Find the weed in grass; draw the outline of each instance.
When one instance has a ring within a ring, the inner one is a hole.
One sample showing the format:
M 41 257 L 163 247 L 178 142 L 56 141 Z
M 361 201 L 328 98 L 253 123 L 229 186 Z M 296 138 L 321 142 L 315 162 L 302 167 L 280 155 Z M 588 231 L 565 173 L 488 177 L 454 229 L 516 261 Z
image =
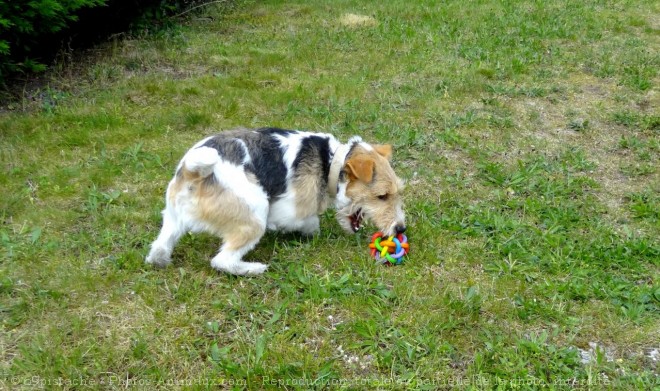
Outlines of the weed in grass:
M 633 128 L 637 128 L 643 130 L 657 130 L 660 126 L 660 116 L 653 114 L 646 114 L 628 110 L 623 110 L 621 111 L 617 111 L 612 114 L 613 121 L 618 124 Z
M 657 169 L 656 165 L 651 163 L 632 163 L 628 164 L 623 164 L 620 168 L 623 173 L 630 177 L 649 176 L 656 173 Z
M 635 193 L 628 195 L 627 200 L 631 211 L 636 218 L 647 219 L 657 222 L 660 221 L 660 196 L 658 196 L 657 192 L 645 192 L 641 193 Z
M 589 125 L 589 121 L 585 119 L 581 118 L 574 118 L 576 119 L 572 119 L 569 123 L 568 126 L 571 130 L 578 131 L 583 131 L 587 129 Z

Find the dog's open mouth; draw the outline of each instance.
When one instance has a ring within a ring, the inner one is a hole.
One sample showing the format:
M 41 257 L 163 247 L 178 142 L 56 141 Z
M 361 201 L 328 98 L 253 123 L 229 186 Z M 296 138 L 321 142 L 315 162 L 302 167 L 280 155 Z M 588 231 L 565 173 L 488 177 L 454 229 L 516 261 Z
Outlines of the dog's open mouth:
M 356 232 L 362 227 L 363 216 L 362 214 L 362 210 L 361 208 L 356 211 L 356 212 L 349 216 L 351 227 L 355 233 Z

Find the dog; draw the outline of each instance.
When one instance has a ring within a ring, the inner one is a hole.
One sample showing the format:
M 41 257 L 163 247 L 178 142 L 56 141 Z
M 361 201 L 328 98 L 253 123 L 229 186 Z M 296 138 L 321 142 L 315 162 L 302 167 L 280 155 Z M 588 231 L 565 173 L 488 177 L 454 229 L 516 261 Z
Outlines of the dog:
M 340 226 L 349 233 L 355 233 L 362 227 L 363 219 L 370 220 L 385 236 L 404 232 L 406 228 L 401 193 L 403 185 L 391 167 L 392 145 L 369 145 L 356 135 L 343 145 L 332 134 L 269 128 L 252 130 L 241 128 L 219 133 L 201 140 L 186 153 L 180 162 L 166 192 L 166 206 L 162 213 L 163 219 L 161 232 L 151 246 L 146 263 L 162 266 L 169 265 L 174 246 L 185 232 L 206 232 L 219 236 L 223 242 L 218 254 L 211 259 L 211 265 L 214 269 L 236 275 L 259 275 L 269 266 L 258 262 L 244 262 L 242 257 L 255 246 L 267 230 L 296 231 L 309 236 L 319 232 L 319 215 L 333 203 Z

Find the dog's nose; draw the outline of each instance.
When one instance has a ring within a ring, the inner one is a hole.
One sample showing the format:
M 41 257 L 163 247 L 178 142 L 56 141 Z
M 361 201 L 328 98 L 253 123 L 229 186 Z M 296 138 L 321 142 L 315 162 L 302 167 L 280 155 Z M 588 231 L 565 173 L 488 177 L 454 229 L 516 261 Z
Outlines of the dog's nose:
M 406 226 L 404 225 L 397 225 L 395 228 L 397 234 L 401 234 L 405 232 L 406 230 Z

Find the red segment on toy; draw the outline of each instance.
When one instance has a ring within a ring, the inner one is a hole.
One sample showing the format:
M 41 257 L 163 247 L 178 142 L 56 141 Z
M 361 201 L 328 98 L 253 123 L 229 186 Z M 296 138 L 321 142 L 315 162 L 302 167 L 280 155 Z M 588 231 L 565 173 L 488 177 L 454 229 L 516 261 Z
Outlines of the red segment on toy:
M 377 263 L 388 265 L 388 266 L 401 264 L 403 262 L 403 258 L 409 251 L 409 246 L 407 238 L 405 234 L 398 234 L 394 236 L 386 237 L 381 233 L 377 232 L 372 237 L 371 242 L 369 245 L 371 256 L 375 258 Z

